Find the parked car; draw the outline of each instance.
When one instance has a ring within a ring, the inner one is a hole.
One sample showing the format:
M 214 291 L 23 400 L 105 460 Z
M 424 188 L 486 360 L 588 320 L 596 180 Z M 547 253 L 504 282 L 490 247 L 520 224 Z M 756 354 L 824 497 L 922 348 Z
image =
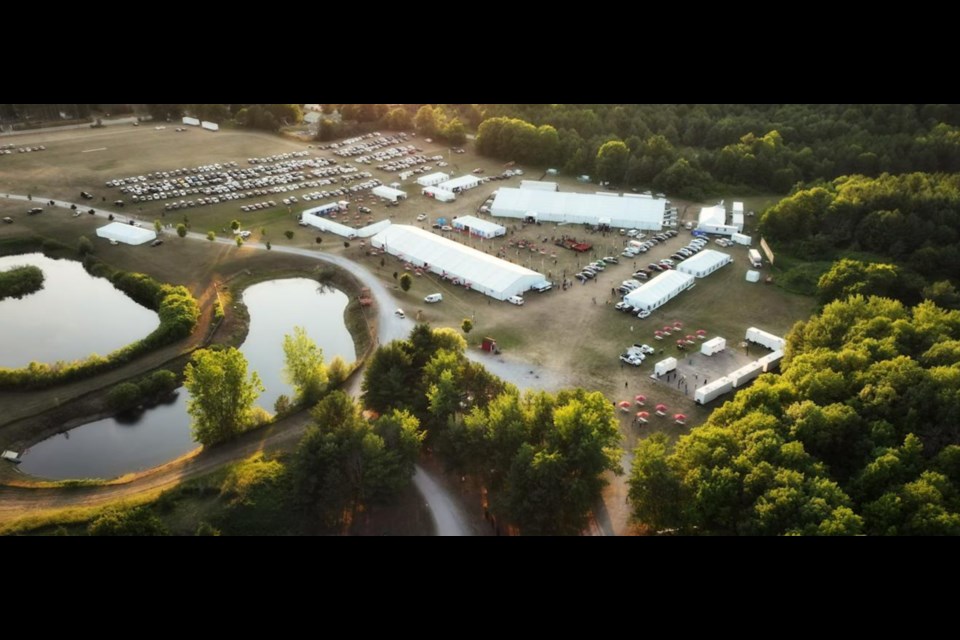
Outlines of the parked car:
M 632 238 L 638 236 L 641 232 L 637 229 L 631 229 L 626 232 L 627 236 Z
M 427 215 L 423 213 L 420 213 L 416 218 L 416 219 L 418 222 L 423 221 L 427 218 Z
M 397 317 L 402 319 L 405 318 L 405 314 L 403 310 L 399 308 L 395 310 L 394 315 Z
M 652 271 L 661 272 L 664 270 L 662 266 L 658 264 L 654 263 L 651 263 L 646 267 Z
M 423 299 L 427 303 L 436 303 L 441 302 L 443 298 L 441 293 L 436 293 L 428 295 Z
M 14 222 L 13 218 L 7 216 L 3 218 L 3 220 L 4 222 L 9 224 Z
M 518 295 L 514 295 L 507 298 L 506 301 L 512 304 L 520 306 L 524 305 L 524 299 Z
M 151 243 L 151 247 L 156 247 L 162 245 L 164 241 L 163 239 L 157 238 Z
M 643 319 L 649 317 L 652 313 L 648 310 L 645 309 L 638 312 L 637 316 L 638 318 Z
M 634 347 L 639 348 L 642 353 L 647 354 L 654 354 L 656 349 L 646 344 L 634 344 Z
M 625 302 L 626 301 L 622 301 L 615 304 L 614 308 L 619 311 L 623 311 L 628 312 L 632 310 L 632 306 Z
M 618 264 L 619 262 L 618 258 L 611 256 L 607 256 L 602 258 L 602 260 L 608 264 Z
M 629 364 L 633 366 L 641 366 L 643 362 L 643 359 L 634 355 L 627 353 L 625 353 L 620 355 L 619 359 L 623 362 Z

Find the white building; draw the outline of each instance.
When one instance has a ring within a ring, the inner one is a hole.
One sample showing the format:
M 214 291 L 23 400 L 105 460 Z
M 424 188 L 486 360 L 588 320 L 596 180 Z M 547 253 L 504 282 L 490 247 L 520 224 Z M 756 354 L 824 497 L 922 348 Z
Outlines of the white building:
M 724 266 L 732 262 L 732 257 L 728 254 L 710 249 L 706 249 L 681 262 L 676 266 L 676 270 L 680 272 L 689 274 L 699 278 L 703 278 Z
M 452 221 L 452 225 L 454 229 L 465 231 L 473 235 L 483 238 L 492 238 L 506 235 L 506 228 L 493 222 L 472 216 L 460 216 Z
M 421 194 L 441 202 L 453 202 L 456 198 L 456 194 L 450 191 L 448 191 L 437 186 L 429 186 L 422 189 Z
M 611 227 L 657 230 L 662 229 L 666 210 L 666 200 L 661 198 L 643 198 L 621 197 L 615 194 L 603 195 L 503 187 L 499 189 L 491 208 L 491 215 L 514 218 L 531 218 L 538 221 L 551 222 L 600 224 L 601 219 L 609 219 Z
M 521 294 L 546 280 L 542 274 L 463 245 L 457 242 L 418 228 L 406 225 L 392 225 L 371 239 L 371 245 L 399 258 L 467 287 L 499 300 L 504 300 L 510 296 Z
M 469 174 L 445 181 L 436 186 L 450 192 L 457 193 L 477 187 L 480 183 L 480 179 L 476 176 Z
M 657 276 L 625 296 L 624 301 L 636 309 L 652 311 L 658 308 L 683 291 L 695 286 L 695 279 L 692 275 L 673 270 L 669 270 Z
M 735 225 L 727 224 L 726 211 L 722 203 L 711 207 L 702 207 L 699 215 L 697 229 L 706 233 L 725 235 L 731 235 L 742 230 L 742 222 L 739 228 Z
M 435 172 L 437 173 L 428 174 L 416 179 L 416 183 L 424 187 L 435 186 L 450 179 L 450 175 L 442 172 Z
M 538 190 L 552 192 L 559 192 L 559 183 L 554 182 L 531 180 L 521 180 L 519 189 Z
M 96 230 L 96 235 L 102 238 L 131 245 L 140 245 L 155 240 L 157 235 L 153 228 L 144 228 L 121 222 L 113 222 Z
M 384 185 L 380 185 L 372 189 L 372 194 L 379 197 L 395 202 L 401 199 L 407 199 L 407 193 L 401 190 Z

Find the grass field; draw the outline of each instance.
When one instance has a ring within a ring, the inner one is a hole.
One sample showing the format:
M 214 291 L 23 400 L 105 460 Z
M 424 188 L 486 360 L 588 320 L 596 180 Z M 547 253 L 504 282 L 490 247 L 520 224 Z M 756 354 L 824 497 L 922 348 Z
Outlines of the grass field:
M 610 291 L 633 272 L 633 260 L 608 267 L 595 282 L 540 294 L 528 293 L 526 306 L 518 307 L 458 288 L 427 275 L 415 279 L 411 291 L 402 293 L 392 274 L 403 270 L 393 257 L 370 257 L 357 241 L 345 248 L 342 238 L 295 226 L 297 212 L 319 203 L 301 201 L 297 206 L 243 214 L 239 201 L 186 210 L 192 231 L 221 230 L 235 217 L 254 232 L 253 241 L 268 239 L 274 244 L 316 248 L 360 261 L 392 288 L 394 300 L 386 301 L 435 326 L 459 327 L 465 317 L 475 322 L 467 341 L 476 346 L 484 336 L 495 337 L 508 356 L 515 355 L 534 367 L 551 371 L 565 383 L 600 391 L 615 402 L 641 392 L 690 415 L 686 427 L 651 422 L 644 432 L 662 430 L 676 436 L 703 422 L 710 411 L 648 379 L 658 354 L 638 368 L 622 367 L 617 358 L 627 345 L 641 341 L 654 345 L 653 329 L 679 319 L 690 329 L 703 329 L 736 344 L 751 325 L 783 336 L 797 320 L 805 319 L 816 309 L 814 299 L 785 292 L 780 287 L 745 282 L 747 248 L 737 246 L 726 249 L 736 261 L 707 277 L 644 320 L 615 311 L 610 304 L 619 300 Z M 272 135 L 243 131 L 156 131 L 150 127 L 120 127 L 96 130 L 33 134 L 16 138 L 19 144 L 44 144 L 48 151 L 0 157 L 0 193 L 23 193 L 78 202 L 81 189 L 93 193 L 98 208 L 120 197 L 118 190 L 103 187 L 105 180 L 156 171 L 233 160 L 246 167 L 246 158 L 309 148 L 307 144 Z M 308 260 L 247 247 L 237 248 L 170 237 L 161 248 L 114 246 L 96 238 L 96 255 L 118 268 L 142 271 L 164 281 L 188 285 L 197 295 L 216 281 L 246 270 L 260 274 L 309 264 Z M 619 255 L 624 238 L 617 234 L 592 234 L 577 226 L 536 225 L 523 228 L 512 220 L 500 220 L 510 229 L 507 238 L 491 241 L 465 240 L 468 245 L 493 253 L 505 242 L 525 238 L 547 246 L 545 255 L 511 249 L 507 258 L 540 271 L 558 282 L 564 273 L 570 278 L 584 263 L 607 254 Z M 414 218 L 421 212 L 432 218 L 472 214 L 499 186 L 518 186 L 518 178 L 490 183 L 462 194 L 455 203 L 443 204 L 422 196 L 411 180 L 403 185 L 411 197 L 396 208 L 386 208 L 366 195 L 363 203 L 373 209 L 373 219 L 420 225 Z M 0 226 L 0 237 L 31 232 L 75 244 L 80 234 L 95 239 L 94 231 L 103 222 L 55 208 L 28 218 L 25 204 L 0 199 L 0 216 L 12 215 L 16 222 Z M 501 172 L 503 164 L 475 155 L 470 144 L 465 155 L 452 155 L 445 171 L 455 176 L 481 167 L 487 175 Z M 625 519 L 625 484 L 616 480 L 607 494 L 608 517 L 622 530 Z M 140 207 L 128 205 L 121 213 L 146 220 L 182 221 L 183 211 L 162 214 L 162 201 Z M 579 254 L 552 246 L 549 238 L 565 233 L 595 244 L 594 254 Z M 638 267 L 665 257 L 686 243 L 689 235 L 681 230 L 680 236 L 635 259 Z M 593 192 L 597 186 L 579 184 L 571 177 L 560 177 L 561 190 Z M 640 435 L 625 416 L 622 427 L 628 451 Z M 411 143 L 423 148 L 425 155 L 448 154 L 448 149 L 413 138 Z M 686 219 L 695 219 L 702 203 L 677 202 Z M 747 208 L 759 211 L 774 200 L 773 196 L 747 198 Z M 435 291 L 445 294 L 442 304 L 425 304 L 422 297 Z M 385 183 L 396 181 L 396 175 L 364 166 Z M 30 399 L 0 397 L 3 411 Z M 524 179 L 539 179 L 542 172 L 528 168 Z M 757 218 L 752 217 L 744 233 L 753 233 Z M 283 234 L 287 229 L 295 232 L 289 241 Z M 673 347 L 663 344 L 668 355 Z

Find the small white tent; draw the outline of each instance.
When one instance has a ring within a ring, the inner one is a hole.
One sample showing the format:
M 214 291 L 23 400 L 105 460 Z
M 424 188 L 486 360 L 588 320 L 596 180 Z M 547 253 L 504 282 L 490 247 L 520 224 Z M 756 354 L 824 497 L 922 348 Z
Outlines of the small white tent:
M 483 238 L 492 238 L 506 235 L 506 229 L 504 226 L 472 216 L 461 216 L 453 220 L 452 225 L 455 229 L 466 231 L 471 234 Z
M 372 194 L 379 197 L 395 202 L 401 199 L 406 199 L 408 195 L 404 191 L 394 188 L 382 185 L 372 188 Z

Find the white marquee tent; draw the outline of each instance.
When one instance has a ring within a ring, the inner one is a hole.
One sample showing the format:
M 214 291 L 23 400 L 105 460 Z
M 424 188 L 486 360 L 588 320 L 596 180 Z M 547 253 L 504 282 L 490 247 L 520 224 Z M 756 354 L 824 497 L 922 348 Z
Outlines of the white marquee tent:
M 492 238 L 506 235 L 506 228 L 493 222 L 472 216 L 460 216 L 452 221 L 452 226 L 457 229 L 466 231 L 473 235 L 484 238 Z
M 499 189 L 491 208 L 491 215 L 523 219 L 529 216 L 535 217 L 538 221 L 599 224 L 601 219 L 610 219 L 610 225 L 614 227 L 660 230 L 663 225 L 667 200 L 659 198 L 638 198 L 620 197 L 615 194 L 603 195 L 503 187 Z
M 422 189 L 422 195 L 433 198 L 438 201 L 443 202 L 450 202 L 456 200 L 456 194 L 436 186 L 429 186 Z
M 701 279 L 722 267 L 732 262 L 732 257 L 728 254 L 710 249 L 706 249 L 681 262 L 677 265 L 676 270 L 680 272 L 689 274 Z
M 407 199 L 407 192 L 384 185 L 380 185 L 372 189 L 372 194 L 379 197 L 395 202 L 401 199 Z
M 480 183 L 480 179 L 474 175 L 468 174 L 442 182 L 438 186 L 443 189 L 456 193 L 477 187 Z
M 537 272 L 495 257 L 419 228 L 407 225 L 392 225 L 371 239 L 372 245 L 413 264 L 421 267 L 499 300 L 504 300 L 513 295 L 521 294 L 544 281 L 544 276 Z
M 441 172 L 434 173 L 422 176 L 416 180 L 416 183 L 424 187 L 435 186 L 450 179 L 448 174 Z
M 625 296 L 624 301 L 636 309 L 647 310 L 651 311 L 661 306 L 683 291 L 694 286 L 695 280 L 694 276 L 674 270 L 669 270 L 657 276 Z
M 97 236 L 103 238 L 132 245 L 140 245 L 155 240 L 157 235 L 154 229 L 134 226 L 128 223 L 117 222 L 113 222 L 105 226 L 98 228 L 96 231 Z
M 520 189 L 534 190 L 538 190 L 551 192 L 555 192 L 559 191 L 559 184 L 556 182 L 529 180 L 521 180 Z

